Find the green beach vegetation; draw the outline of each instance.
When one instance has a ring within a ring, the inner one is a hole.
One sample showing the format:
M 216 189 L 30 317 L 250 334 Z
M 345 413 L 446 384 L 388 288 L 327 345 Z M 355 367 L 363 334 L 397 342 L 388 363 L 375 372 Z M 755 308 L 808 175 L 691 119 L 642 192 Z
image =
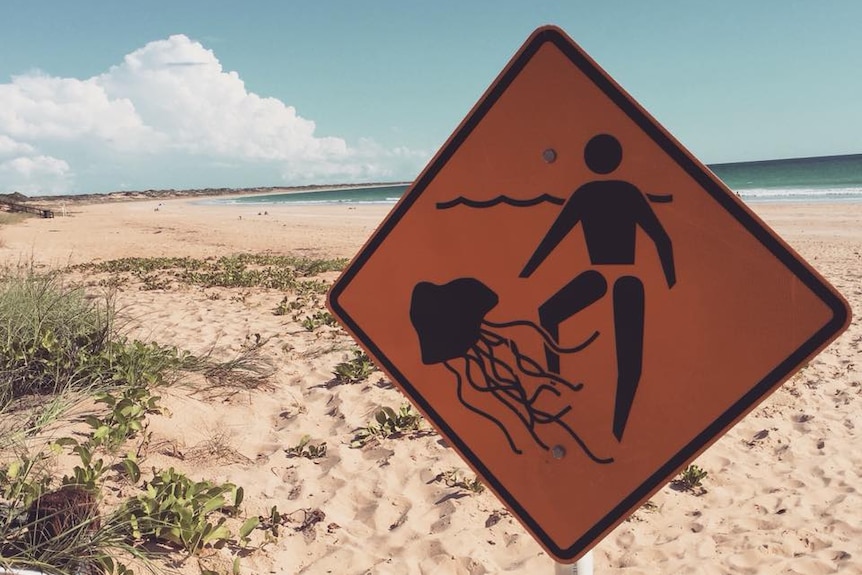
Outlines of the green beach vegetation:
M 677 489 L 701 495 L 705 493 L 703 486 L 703 481 L 708 475 L 707 471 L 695 464 L 691 464 L 681 471 L 679 475 L 672 483 Z
M 0 280 L 0 443 L 3 449 L 0 470 L 0 555 L 5 566 L 34 568 L 49 573 L 97 572 L 130 574 L 129 561 L 147 562 L 146 542 L 167 542 L 192 555 L 205 545 L 234 537 L 223 524 L 238 510 L 242 492 L 234 486 L 194 482 L 179 473 L 153 470 L 153 477 L 144 481 L 134 444 L 146 441 L 146 416 L 159 411 L 159 397 L 153 392 L 172 381 L 182 369 L 204 369 L 210 359 L 194 357 L 173 347 L 128 340 L 116 334 L 112 298 L 91 298 L 82 288 L 66 285 L 58 274 L 43 274 L 30 269 L 5 273 Z M 81 417 L 88 431 L 63 434 L 42 434 L 49 427 L 67 420 L 71 408 L 89 399 L 95 404 L 94 413 Z M 118 503 L 110 513 L 100 516 L 98 508 L 106 483 L 136 486 L 140 492 Z M 61 476 L 55 465 L 62 454 L 74 459 L 73 468 Z M 243 524 L 237 537 L 246 537 L 252 524 Z
M 361 448 L 371 443 L 387 438 L 417 431 L 421 429 L 424 420 L 420 414 L 414 410 L 410 404 L 405 403 L 401 405 L 398 411 L 388 406 L 382 406 L 375 411 L 373 420 L 365 427 L 356 430 L 356 434 L 351 442 L 350 446 L 354 448 Z
M 348 264 L 345 258 L 321 259 L 283 255 L 245 253 L 228 256 L 199 259 L 186 257 L 127 258 L 72 266 L 71 271 L 101 272 L 110 274 L 109 285 L 121 285 L 134 278 L 141 282 L 141 289 L 169 289 L 175 285 L 185 284 L 204 288 L 223 287 L 267 288 L 293 292 L 301 296 L 307 294 L 325 294 L 330 284 L 315 277 L 323 273 L 342 270 Z
M 335 384 L 349 384 L 361 382 L 369 377 L 376 369 L 372 361 L 364 351 L 358 349 L 354 349 L 352 358 L 346 361 L 337 364 L 333 373 Z
M 85 286 L 68 283 L 60 272 L 42 273 L 32 266 L 0 271 L 0 537 L 0 567 L 38 569 L 46 573 L 134 573 L 133 569 L 160 570 L 152 563 L 155 549 L 198 559 L 203 548 L 228 545 L 237 559 L 232 571 L 239 572 L 238 556 L 252 547 L 255 530 L 272 537 L 257 515 L 244 516 L 242 486 L 193 479 L 174 469 L 143 469 L 141 455 L 150 439 L 146 418 L 162 410 L 159 390 L 179 382 L 187 372 L 200 373 L 210 388 L 252 388 L 264 381 L 272 369 L 258 353 L 267 340 L 257 335 L 244 344 L 239 355 L 225 362 L 195 355 L 175 347 L 129 339 L 120 333 L 111 287 L 136 279 L 141 289 L 167 289 L 179 285 L 282 289 L 294 293 L 302 304 L 296 311 L 313 306 L 329 284 L 315 276 L 343 268 L 345 261 L 266 255 L 243 255 L 199 260 L 187 258 L 132 258 L 75 266 L 63 272 L 94 272 L 109 276 Z M 326 445 L 303 443 L 296 451 L 299 456 L 321 457 Z M 106 492 L 124 495 L 105 506 Z M 93 288 L 100 287 L 106 293 L 93 296 Z
M 485 489 L 478 476 L 472 476 L 462 475 L 461 471 L 455 468 L 452 468 L 438 474 L 433 481 L 439 482 L 442 481 L 447 487 L 460 489 L 475 494 L 483 493 Z

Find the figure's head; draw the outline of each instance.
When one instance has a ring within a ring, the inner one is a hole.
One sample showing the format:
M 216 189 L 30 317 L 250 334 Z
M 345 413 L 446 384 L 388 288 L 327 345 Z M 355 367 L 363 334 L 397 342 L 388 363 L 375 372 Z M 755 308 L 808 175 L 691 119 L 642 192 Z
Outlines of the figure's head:
M 584 156 L 587 166 L 594 172 L 600 174 L 607 174 L 613 172 L 620 164 L 622 157 L 622 148 L 620 143 L 614 136 L 607 134 L 599 134 L 590 139 L 586 145 L 584 151 Z

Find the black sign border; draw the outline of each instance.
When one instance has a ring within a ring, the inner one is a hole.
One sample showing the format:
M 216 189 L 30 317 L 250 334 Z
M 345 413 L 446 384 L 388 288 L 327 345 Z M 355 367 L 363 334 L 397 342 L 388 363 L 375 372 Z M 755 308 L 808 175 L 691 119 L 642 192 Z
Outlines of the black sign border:
M 566 35 L 557 27 L 547 26 L 537 30 L 512 60 L 409 190 L 332 288 L 329 295 L 329 307 L 366 349 L 398 383 L 409 397 L 443 433 L 552 555 L 563 561 L 572 561 L 590 548 L 605 531 L 634 511 L 634 506 L 669 480 L 673 473 L 720 436 L 722 431 L 773 391 L 809 357 L 831 341 L 850 323 L 850 312 L 845 301 L 763 225 L 736 201 L 719 180 L 695 161 L 685 150 Z M 444 166 L 537 52 L 546 43 L 552 43 L 722 207 L 730 214 L 809 289 L 831 309 L 833 317 L 788 357 L 777 365 L 747 393 L 685 446 L 570 546 L 560 547 L 527 512 L 495 476 L 424 399 L 395 365 L 339 303 L 339 298 L 359 271 L 384 241 Z

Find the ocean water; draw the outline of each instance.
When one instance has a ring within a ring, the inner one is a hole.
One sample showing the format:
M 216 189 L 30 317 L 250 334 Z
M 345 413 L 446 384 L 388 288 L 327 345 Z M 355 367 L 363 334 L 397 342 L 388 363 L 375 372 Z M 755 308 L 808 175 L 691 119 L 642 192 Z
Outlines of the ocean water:
M 748 201 L 793 201 L 800 202 L 823 201 L 862 201 L 862 154 L 848 155 L 709 165 L 710 169 L 732 190 L 738 192 L 742 198 Z
M 305 205 L 322 204 L 394 204 L 402 196 L 409 186 L 405 184 L 388 185 L 348 188 L 339 188 L 327 190 L 248 196 L 212 200 L 208 203 L 249 205 L 260 206 L 283 204 L 301 204 Z
M 862 201 L 862 154 L 850 155 L 719 164 L 708 166 L 730 189 L 736 192 L 745 200 L 751 202 L 809 202 Z M 394 204 L 407 189 L 408 185 L 386 185 L 304 192 L 251 196 L 216 200 L 215 203 L 224 203 L 260 206 L 280 204 Z

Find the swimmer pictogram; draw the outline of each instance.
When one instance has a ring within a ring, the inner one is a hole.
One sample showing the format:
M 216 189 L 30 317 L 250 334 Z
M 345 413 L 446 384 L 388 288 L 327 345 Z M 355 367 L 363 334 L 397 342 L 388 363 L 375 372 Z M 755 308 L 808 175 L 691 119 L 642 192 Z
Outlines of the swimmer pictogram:
M 671 240 L 646 198 L 636 186 L 628 182 L 614 179 L 598 179 L 583 184 L 574 191 L 521 272 L 520 277 L 529 278 L 577 224 L 581 224 L 591 263 L 599 270 L 606 266 L 630 266 L 635 263 L 637 228 L 642 229 L 653 242 L 658 253 L 668 288 L 672 288 L 677 283 Z M 642 371 L 644 329 L 645 295 L 643 282 L 636 275 L 623 275 L 615 280 L 613 287 L 613 316 L 616 351 L 617 382 L 613 432 L 618 440 L 622 440 Z M 560 324 L 573 316 L 605 295 L 607 285 L 595 290 L 594 272 L 583 271 L 546 300 L 539 309 L 541 325 L 558 344 Z M 618 139 L 611 134 L 599 134 L 590 139 L 584 150 L 585 164 L 597 175 L 613 174 L 622 161 L 623 149 Z M 548 369 L 556 374 L 560 372 L 559 356 L 552 346 L 545 346 Z M 669 201 L 671 196 L 663 196 L 664 201 Z

